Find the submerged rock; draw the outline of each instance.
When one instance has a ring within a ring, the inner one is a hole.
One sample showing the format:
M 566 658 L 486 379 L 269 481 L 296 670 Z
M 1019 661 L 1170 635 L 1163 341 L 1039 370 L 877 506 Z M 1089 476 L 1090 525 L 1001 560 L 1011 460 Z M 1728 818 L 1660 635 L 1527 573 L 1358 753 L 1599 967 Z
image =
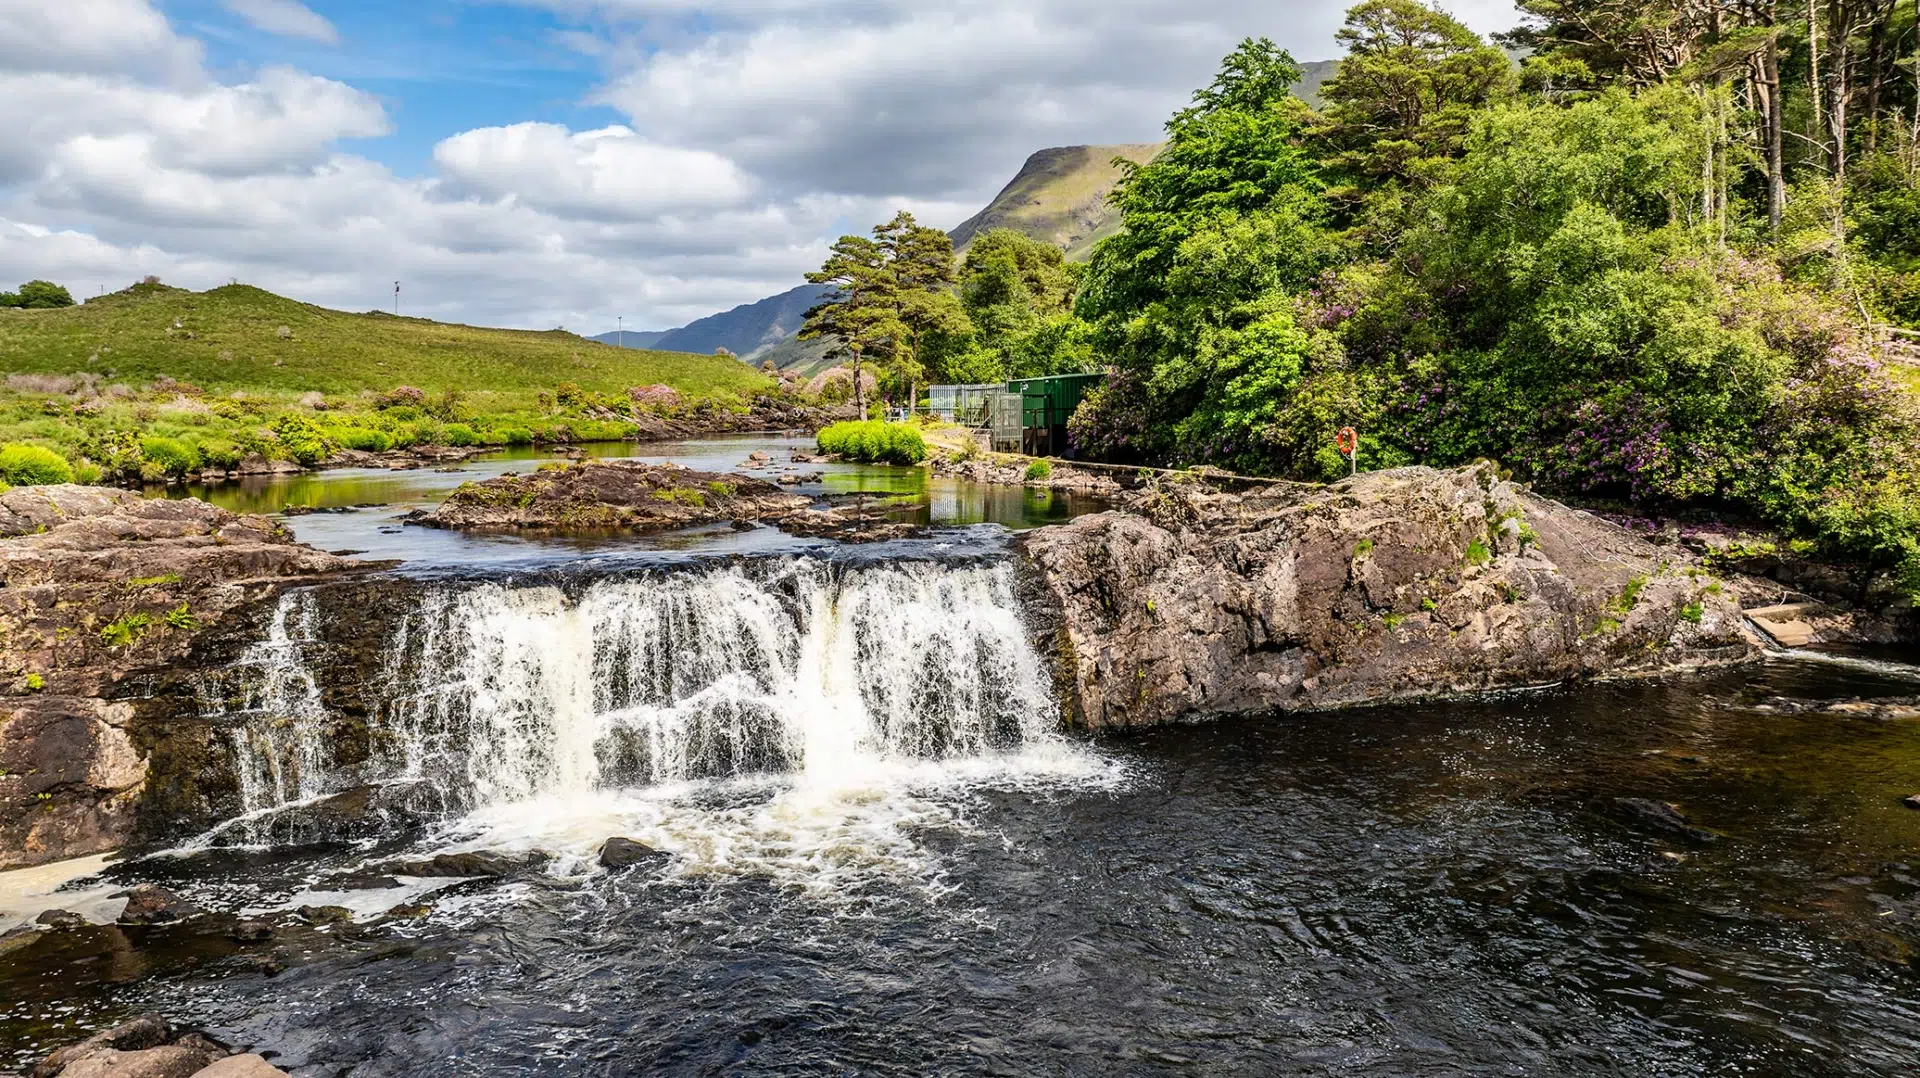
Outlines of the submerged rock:
M 84 929 L 92 924 L 84 916 L 64 910 L 50 910 L 42 913 L 35 919 L 37 924 L 58 930 Z
M 164 888 L 149 884 L 143 884 L 127 892 L 127 903 L 117 922 L 128 925 L 151 925 L 183 920 L 197 916 L 204 912 L 200 907 Z
M 516 853 L 473 851 L 469 852 L 438 854 L 428 858 L 394 860 L 378 865 L 377 871 L 388 874 L 421 878 L 497 878 L 510 876 L 542 867 L 550 860 L 549 855 L 540 852 Z
M 271 940 L 275 935 L 275 930 L 271 924 L 258 920 L 243 920 L 236 923 L 228 933 L 228 938 L 236 942 L 247 943 L 257 943 Z
M 607 839 L 598 855 L 600 865 L 611 870 L 621 870 L 645 864 L 650 864 L 669 860 L 671 856 L 639 841 L 620 837 Z
M 1786 714 L 1803 714 L 1866 718 L 1882 721 L 1910 720 L 1920 718 L 1920 697 L 1854 698 L 1839 700 L 1807 700 L 1784 697 L 1773 697 L 1755 706 L 1756 710 Z
M 1691 819 L 1677 806 L 1672 803 L 1639 797 L 1615 797 L 1612 802 L 1613 814 L 1644 829 L 1686 838 L 1698 842 L 1716 842 L 1719 836 L 1710 831 L 1693 825 Z
M 1447 471 L 1416 468 L 1370 473 L 1327 487 L 1283 483 L 1242 494 L 1220 493 L 1199 482 L 1163 483 L 1130 498 L 1127 508 L 1028 533 L 1021 542 L 1060 617 L 1059 650 L 1077 721 L 1091 727 L 1152 725 L 1191 717 L 1283 709 L 1320 709 L 1749 660 L 1759 653 L 1733 598 L 1679 549 L 1657 547 L 1617 526 L 1538 496 L 1480 466 Z

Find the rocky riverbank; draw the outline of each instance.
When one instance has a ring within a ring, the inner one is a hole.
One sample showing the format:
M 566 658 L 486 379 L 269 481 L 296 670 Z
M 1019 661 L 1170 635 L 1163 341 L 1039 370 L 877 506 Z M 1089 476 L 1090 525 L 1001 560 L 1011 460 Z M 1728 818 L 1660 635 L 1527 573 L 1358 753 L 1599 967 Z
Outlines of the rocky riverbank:
M 192 500 L 148 500 L 123 490 L 69 485 L 13 489 L 0 496 L 0 753 L 0 803 L 10 808 L 0 819 L 0 869 L 112 850 L 133 835 L 135 810 L 145 791 L 156 745 L 142 741 L 128 687 L 148 673 L 184 661 L 205 638 L 216 637 L 290 582 L 315 580 L 368 568 L 293 542 L 284 528 L 262 517 L 242 516 Z
M 1021 543 L 1061 614 L 1059 649 L 1076 722 L 1091 727 L 1126 727 L 1245 712 L 1334 708 L 1595 677 L 1645 673 L 1746 661 L 1760 653 L 1733 593 L 1683 549 L 1657 546 L 1595 516 L 1540 498 L 1483 466 L 1446 471 L 1418 468 L 1371 473 L 1325 488 L 1288 484 L 1231 495 L 1194 483 L 1166 482 L 1129 498 L 1128 508 L 1029 533 Z

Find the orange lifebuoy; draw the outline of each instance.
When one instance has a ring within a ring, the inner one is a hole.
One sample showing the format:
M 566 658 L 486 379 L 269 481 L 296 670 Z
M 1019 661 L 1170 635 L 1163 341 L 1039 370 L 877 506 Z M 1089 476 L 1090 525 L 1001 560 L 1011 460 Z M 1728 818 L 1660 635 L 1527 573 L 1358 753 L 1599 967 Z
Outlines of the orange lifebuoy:
M 1357 453 L 1359 439 L 1356 429 L 1347 426 L 1339 431 L 1336 438 L 1336 447 L 1343 456 L 1352 457 Z

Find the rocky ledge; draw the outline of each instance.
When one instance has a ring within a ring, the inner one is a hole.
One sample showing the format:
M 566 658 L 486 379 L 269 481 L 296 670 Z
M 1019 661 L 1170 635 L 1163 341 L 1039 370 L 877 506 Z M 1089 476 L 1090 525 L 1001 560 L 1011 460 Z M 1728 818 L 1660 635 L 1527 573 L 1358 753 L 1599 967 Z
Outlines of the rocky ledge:
M 1481 466 L 1447 471 L 1413 468 L 1366 474 L 1330 487 L 1278 485 L 1233 495 L 1197 483 L 1164 483 L 1131 497 L 1127 508 L 1028 533 L 1022 543 L 1059 612 L 1061 662 L 1078 722 L 1091 727 L 1129 727 L 1241 712 L 1334 708 L 1604 676 L 1645 673 L 1749 660 L 1759 651 L 1731 592 L 1678 548 L 1656 546 L 1617 526 L 1536 495 Z
M 811 499 L 749 475 L 699 471 L 672 464 L 655 465 L 631 461 L 584 461 L 549 465 L 527 475 L 510 474 L 460 487 L 433 511 L 414 514 L 409 522 L 452 529 L 658 532 L 718 523 L 767 523 L 796 535 L 865 540 L 895 537 L 913 529 L 893 523 L 864 508 L 813 510 Z
M 97 1033 L 84 1041 L 55 1051 L 32 1070 L 31 1078 L 287 1078 L 287 1074 L 256 1054 L 237 1054 L 202 1032 L 179 1032 L 161 1016 L 144 1015 Z
M 119 848 L 133 832 L 133 810 L 147 780 L 151 746 L 140 744 L 125 687 L 142 674 L 182 661 L 200 640 L 290 583 L 367 568 L 294 542 L 284 528 L 261 517 L 238 515 L 195 500 L 149 500 L 123 490 L 68 485 L 16 488 L 0 496 L 0 805 L 0 870 Z

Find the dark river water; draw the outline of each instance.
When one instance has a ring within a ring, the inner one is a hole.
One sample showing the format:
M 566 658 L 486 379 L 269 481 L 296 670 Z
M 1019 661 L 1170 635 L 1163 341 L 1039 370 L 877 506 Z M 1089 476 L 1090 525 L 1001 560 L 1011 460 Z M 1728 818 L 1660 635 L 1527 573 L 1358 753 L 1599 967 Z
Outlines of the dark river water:
M 292 518 L 305 540 L 408 555 L 430 584 L 360 678 L 373 756 L 343 763 L 320 672 L 354 610 L 294 592 L 206 698 L 204 718 L 229 745 L 246 816 L 162 852 L 0 875 L 0 932 L 58 907 L 96 923 L 0 950 L 0 1070 L 20 1069 L 102 1025 L 151 1010 L 274 1057 L 297 1076 L 731 1075 L 1904 1076 L 1920 1072 L 1920 815 L 1901 800 L 1920 791 L 1920 726 L 1780 706 L 1781 702 L 1920 695 L 1920 652 L 1780 657 L 1743 670 L 1310 716 L 1252 717 L 1124 735 L 1062 735 L 1046 662 L 1029 641 L 1002 530 L 1062 519 L 1090 506 L 938 484 L 897 470 L 831 470 L 818 488 L 903 493 L 934 537 L 855 553 L 716 534 L 660 538 L 686 565 L 595 567 L 635 543 L 485 540 L 390 526 L 388 509 L 431 502 L 460 481 L 525 463 L 499 459 L 458 473 L 340 474 L 207 492 L 239 509 L 380 502 L 385 510 Z M 444 811 L 318 841 L 275 828 L 350 788 L 433 791 Z M 114 927 L 123 888 L 143 881 L 169 886 L 217 915 L 177 926 Z M 409 876 L 392 858 L 474 850 L 549 860 L 498 880 Z M 613 835 L 641 839 L 666 857 L 627 871 L 602 870 L 595 853 Z M 718 468 L 776 444 L 746 440 L 662 452 Z M 554 567 L 501 576 L 462 566 L 566 561 L 581 578 L 559 587 Z M 227 938 L 234 917 L 265 917 L 278 933 L 265 944 Z
M 314 1074 L 1407 1075 L 1910 1075 L 1920 1060 L 1920 970 L 1915 963 L 1920 817 L 1897 802 L 1920 783 L 1920 729 L 1897 724 L 1753 711 L 1764 698 L 1914 692 L 1915 680 L 1860 667 L 1781 661 L 1721 676 L 1527 693 L 1476 702 L 1176 728 L 1074 746 L 1111 769 L 1098 783 L 985 779 L 921 795 L 945 808 L 903 824 L 913 866 L 848 872 L 823 891 L 802 871 L 554 876 L 476 896 L 454 916 L 264 979 L 165 932 L 117 948 L 31 951 L 0 972 L 0 1032 L 20 1064 L 44 1049 L 32 1030 L 151 1007 L 198 1019 L 242 1043 L 273 1047 Z M 1615 810 L 1620 796 L 1676 801 L 1708 835 L 1665 834 Z M 748 805 L 764 795 L 738 790 L 706 795 Z M 831 857 L 867 858 L 857 835 Z M 114 985 L 139 966 L 158 977 Z

